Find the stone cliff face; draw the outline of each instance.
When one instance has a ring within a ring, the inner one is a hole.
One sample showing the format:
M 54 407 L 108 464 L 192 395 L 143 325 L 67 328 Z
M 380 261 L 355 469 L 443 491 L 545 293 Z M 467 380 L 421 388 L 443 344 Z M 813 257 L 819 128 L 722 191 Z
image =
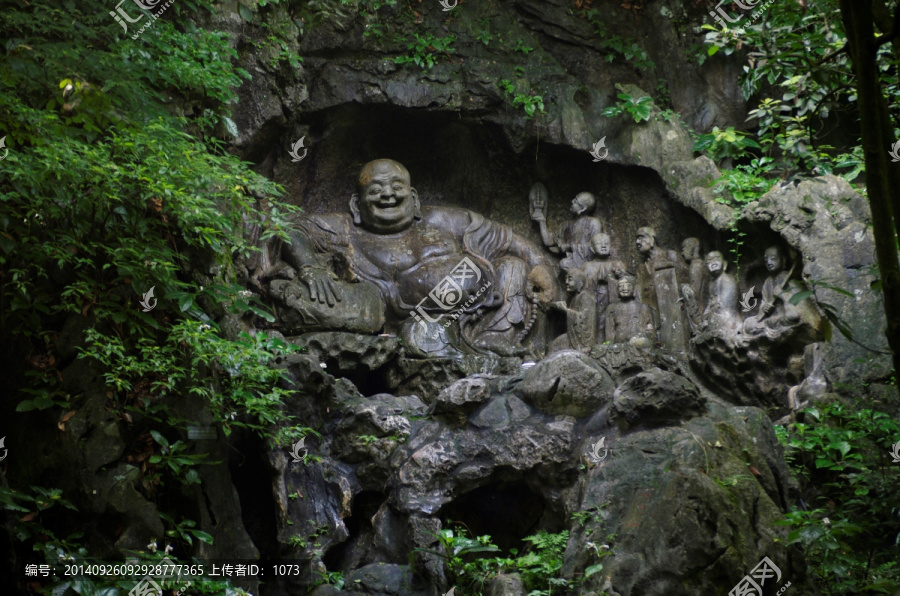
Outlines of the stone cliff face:
M 452 520 L 464 523 L 474 535 L 490 534 L 505 552 L 536 531 L 569 531 L 561 573 L 579 584 L 571 593 L 636 595 L 725 593 L 767 556 L 801 594 L 812 594 L 799 552 L 785 545 L 785 531 L 774 523 L 795 499 L 771 419 L 790 413 L 789 391 L 804 400 L 839 386 L 881 379 L 868 354 L 835 332 L 803 361 L 805 341 L 781 347 L 760 341 L 749 348 L 714 342 L 682 356 L 599 345 L 589 352 L 558 351 L 529 368 L 516 358 L 428 360 L 410 358 L 399 338 L 339 330 L 307 332 L 278 321 L 271 328 L 308 351 L 280 361 L 294 396 L 284 405 L 323 436 L 306 445 L 321 461 L 298 464 L 287 453 L 238 434 L 209 448 L 225 465 L 204 470 L 203 485 L 187 502 L 216 541 L 200 555 L 303 559 L 305 573 L 291 583 L 262 585 L 261 594 L 304 593 L 325 572 L 345 572 L 345 589 L 374 595 L 443 594 L 453 587 L 435 535 Z M 597 213 L 611 234 L 612 254 L 634 272 L 642 263 L 633 240 L 638 227 L 653 226 L 660 247 L 677 249 L 686 237 L 699 237 L 706 251 L 728 252 L 729 227 L 748 233 L 738 281 L 742 288 L 761 287 L 767 275 L 759 263 L 767 246 L 778 242 L 797 251 L 798 271 L 835 313 L 871 337 L 884 326 L 881 308 L 869 289 L 874 261 L 866 204 L 844 181 L 830 177 L 780 186 L 739 214 L 716 200 L 710 186 L 720 173 L 707 157 L 694 158 L 689 131 L 743 124 L 746 106 L 737 84 L 740 62 L 717 55 L 701 65 L 691 58 L 707 8 L 694 2 L 628 4 L 559 0 L 460 3 L 447 13 L 436 0 L 408 5 L 334 1 L 267 5 L 248 24 L 233 4 L 204 25 L 232 31 L 242 66 L 254 77 L 240 88 L 233 150 L 287 189 L 291 202 L 311 213 L 345 212 L 361 165 L 384 156 L 406 164 L 423 205 L 469 208 L 541 246 L 538 230 L 529 217 L 528 189 L 540 181 L 550 190 L 548 220 L 565 221 L 568 202 L 581 190 L 598 195 Z M 103 385 L 81 366 L 65 376 L 93 397 L 69 423 L 47 469 L 69 469 L 63 481 L 95 495 L 94 510 L 129 520 L 117 543 L 104 545 L 110 556 L 162 532 L 154 506 L 133 489 L 116 424 L 103 412 Z M 653 117 L 647 122 L 601 115 L 621 94 L 654 96 Z M 525 594 L 519 579 L 500 575 L 484 593 Z M 281 43 L 304 58 L 297 69 L 278 59 Z M 298 164 L 287 151 L 302 136 L 307 154 Z M 610 153 L 598 163 L 589 152 L 602 137 Z M 525 117 L 539 95 L 547 113 Z M 315 595 L 342 593 L 332 586 L 319 586 Z M 66 336 L 77 337 L 81 323 L 73 320 Z M 453 35 L 452 51 L 436 49 Z M 608 455 L 593 458 L 602 439 Z M 849 297 L 817 283 L 849 289 Z M 204 414 L 185 405 L 185 418 Z M 602 559 L 602 571 L 585 576 Z

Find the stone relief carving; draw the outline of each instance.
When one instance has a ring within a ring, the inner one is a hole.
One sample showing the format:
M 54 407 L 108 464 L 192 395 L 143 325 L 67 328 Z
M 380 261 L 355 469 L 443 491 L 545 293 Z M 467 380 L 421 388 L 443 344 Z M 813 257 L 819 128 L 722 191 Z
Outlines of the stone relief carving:
M 607 306 L 618 299 L 617 293 L 612 287 L 616 279 L 620 278 L 626 274 L 626 267 L 622 261 L 610 258 L 611 254 L 611 237 L 606 232 L 594 235 L 591 244 L 596 259 L 585 262 L 582 268 L 586 282 L 586 288 L 595 295 L 597 314 L 597 338 L 605 338 L 605 323 Z
M 708 285 L 708 296 L 707 303 L 701 318 L 701 330 L 710 333 L 732 340 L 741 328 L 742 322 L 738 309 L 738 287 L 735 278 L 726 271 L 728 265 L 720 251 L 712 251 L 706 255 L 706 266 L 710 277 Z
M 791 304 L 791 297 L 804 288 L 780 247 L 771 247 L 764 253 L 767 272 L 757 313 L 744 321 L 739 308 L 740 287 L 721 252 L 711 251 L 701 258 L 701 239 L 693 237 L 682 240 L 680 253 L 658 246 L 656 230 L 643 226 L 635 231 L 636 273 L 630 273 L 624 261 L 614 255 L 614 236 L 593 213 L 597 201 L 591 193 L 578 193 L 569 206 L 574 217 L 551 230 L 547 222 L 547 190 L 537 183 L 530 194 L 530 216 L 537 223 L 544 249 L 478 213 L 451 207 L 423 207 L 404 165 L 384 158 L 364 165 L 345 213 L 311 214 L 302 219 L 290 242 L 254 270 L 253 276 L 278 307 L 278 330 L 291 336 L 320 330 L 400 336 L 397 365 L 384 376 L 391 387 L 408 385 L 404 371 L 420 370 L 414 361 L 465 361 L 461 371 L 447 370 L 449 380 L 468 370 L 496 370 L 479 358 L 539 359 L 549 353 L 569 349 L 591 355 L 601 366 L 622 372 L 661 356 L 677 360 L 706 359 L 706 373 L 725 378 L 727 369 L 750 357 L 763 361 L 776 344 L 789 343 L 788 351 L 798 354 L 818 337 L 821 320 L 811 300 Z M 792 359 L 782 376 L 795 386 L 803 379 L 790 371 L 800 366 Z M 502 367 L 517 366 L 516 362 L 503 361 Z M 567 298 L 559 290 L 564 278 Z M 816 377 L 816 390 L 824 382 Z
M 641 302 L 655 309 L 658 319 L 659 339 L 662 349 L 679 352 L 684 350 L 687 339 L 687 325 L 678 298 L 679 278 L 683 276 L 684 267 L 678 254 L 672 250 L 666 250 L 657 246 L 655 229 L 648 227 L 638 228 L 636 239 L 636 246 L 642 260 L 638 273 L 638 285 Z
M 781 247 L 773 246 L 765 250 L 764 261 L 769 274 L 762 287 L 762 297 L 759 304 L 759 313 L 744 322 L 743 329 L 745 337 L 752 338 L 764 335 L 771 340 L 775 340 L 793 328 L 805 323 L 817 328 L 819 323 L 819 316 L 811 302 L 807 298 L 795 305 L 791 301 L 791 297 L 800 292 L 806 290 L 806 286 L 800 281 L 792 278 L 795 265 L 786 270 L 787 261 Z
M 546 191 L 533 196 L 532 209 L 532 219 L 538 223 L 542 241 L 551 253 L 558 255 L 565 255 L 560 265 L 564 270 L 581 268 L 584 263 L 595 258 L 591 243 L 594 236 L 604 231 L 603 221 L 591 215 L 596 207 L 596 197 L 590 192 L 580 192 L 573 200 L 570 207 L 570 211 L 575 217 L 574 221 L 561 223 L 558 227 L 556 232 L 551 232 L 547 225 L 545 211 Z M 534 204 L 534 198 L 544 201 L 543 203 Z
M 567 322 L 566 345 L 562 349 L 574 349 L 587 353 L 597 341 L 596 326 L 597 308 L 595 295 L 586 285 L 584 272 L 580 269 L 571 269 L 566 276 L 566 290 L 571 296 L 568 306 L 565 302 L 560 301 L 552 303 L 550 307 L 565 312 Z
M 651 308 L 635 299 L 634 290 L 634 282 L 628 277 L 624 277 L 617 282 L 617 288 L 619 301 L 610 305 L 607 310 L 606 327 L 606 340 L 611 343 L 626 343 L 639 347 L 650 347 L 657 341 L 655 323 Z
M 311 329 L 338 329 L 399 334 L 416 355 L 447 357 L 475 353 L 507 355 L 527 351 L 523 344 L 539 315 L 533 297 L 558 297 L 559 291 L 552 264 L 539 249 L 504 226 L 465 209 L 438 207 L 423 208 L 406 168 L 396 161 L 381 159 L 366 163 L 359 175 L 356 191 L 349 200 L 349 212 L 307 216 L 281 255 L 296 272 L 297 281 L 280 284 L 275 296 Z M 348 326 L 339 322 L 367 318 L 369 325 Z M 380 310 L 374 302 L 373 294 L 383 300 Z M 364 317 L 360 317 L 360 304 L 368 308 Z

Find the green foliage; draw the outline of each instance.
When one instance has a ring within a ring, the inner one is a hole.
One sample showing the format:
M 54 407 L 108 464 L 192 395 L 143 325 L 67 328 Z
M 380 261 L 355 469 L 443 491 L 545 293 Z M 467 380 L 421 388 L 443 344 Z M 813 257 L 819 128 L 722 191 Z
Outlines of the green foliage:
M 0 164 L 0 332 L 6 343 L 42 359 L 43 365 L 15 375 L 12 392 L 23 394 L 18 411 L 60 407 L 77 409 L 80 397 L 65 394 L 53 362 L 53 347 L 62 324 L 76 314 L 88 323 L 81 356 L 92 360 L 112 394 L 106 405 L 131 423 L 123 432 L 149 438 L 144 486 L 156 484 L 154 476 L 193 485 L 201 481 L 196 466 L 208 463 L 175 437 L 192 421 L 174 418 L 168 407 L 180 399 L 204 400 L 225 431 L 243 425 L 279 443 L 313 431 L 293 424 L 284 410 L 280 374 L 265 364 L 294 348 L 263 335 L 226 338 L 213 321 L 230 311 L 241 317 L 273 320 L 256 294 L 220 281 L 258 248 L 244 239 L 244 221 L 267 222 L 266 236 L 288 240 L 289 218 L 299 210 L 278 201 L 281 189 L 226 151 L 222 139 L 237 132 L 229 114 L 238 88 L 250 75 L 235 65 L 236 54 L 227 33 L 196 28 L 188 18 L 168 18 L 212 3 L 180 0 L 135 41 L 107 13 L 88 0 L 68 0 L 63 4 L 3 1 L 4 52 L 0 55 L 0 110 L 10 153 Z M 81 560 L 89 556 L 78 532 L 56 539 L 54 532 L 82 522 L 45 511 L 50 504 L 69 506 L 56 489 L 21 490 L 0 488 L 0 501 L 7 510 L 28 510 L 17 525 L 18 552 L 34 548 L 54 564 L 63 556 Z M 170 509 L 178 499 L 159 498 L 167 535 L 187 550 L 212 538 L 199 524 Z M 53 590 L 90 594 L 115 587 L 126 591 L 138 582 L 99 579 L 60 582 Z M 209 581 L 191 588 L 202 593 L 237 593 L 228 582 Z M 150 312 L 143 312 L 137 303 L 152 286 L 159 304 Z M 294 61 L 286 47 L 270 36 L 275 61 Z M 137 559 L 159 560 L 163 554 L 137 553 Z M 200 270 L 189 263 L 200 263 L 207 281 L 193 281 Z M 162 496 L 180 493 L 180 486 Z
M 415 549 L 441 557 L 445 562 L 450 574 L 451 583 L 456 587 L 458 596 L 475 596 L 483 593 L 485 584 L 489 578 L 500 573 L 515 572 L 520 573 L 530 596 L 550 596 L 554 593 L 559 594 L 575 587 L 575 582 L 560 577 L 563 555 L 568 538 L 568 530 L 553 534 L 543 531 L 523 539 L 530 544 L 527 552 L 519 556 L 517 549 L 511 549 L 510 557 L 485 557 L 483 553 L 494 553 L 500 551 L 488 535 L 471 538 L 463 527 L 444 529 L 435 536 L 438 540 L 440 550 Z M 603 566 L 595 566 L 591 573 L 596 573 Z
M 535 113 L 542 115 L 546 114 L 545 108 L 542 95 L 538 95 L 531 91 L 528 93 L 517 92 L 517 85 L 508 79 L 502 79 L 497 83 L 500 88 L 507 97 L 514 108 L 521 107 L 524 111 L 526 115 L 526 119 L 530 119 Z
M 632 38 L 623 38 L 617 35 L 608 36 L 606 24 L 600 18 L 601 11 L 597 8 L 584 11 L 583 15 L 592 25 L 602 48 L 610 52 L 606 57 L 608 62 L 613 62 L 617 55 L 624 57 L 627 61 L 632 62 L 639 70 L 646 71 L 655 69 L 655 64 L 644 49 Z
M 160 517 L 167 523 L 170 529 L 166 530 L 166 536 L 184 541 L 189 545 L 193 545 L 193 539 L 195 538 L 207 544 L 213 544 L 213 537 L 206 532 L 196 529 L 196 522 L 189 519 L 184 519 L 177 521 L 171 516 L 164 513 L 160 513 Z
M 620 101 L 604 110 L 602 114 L 607 117 L 614 117 L 626 112 L 633 118 L 636 123 L 649 120 L 652 114 L 653 106 L 653 99 L 648 96 L 644 96 L 636 98 L 626 93 L 621 93 L 617 95 Z
M 198 473 L 194 468 L 197 464 L 212 463 L 203 461 L 209 454 L 200 454 L 190 455 L 186 453 L 189 446 L 179 439 L 172 444 L 160 433 L 151 429 L 150 433 L 153 438 L 162 448 L 160 452 L 150 457 L 148 461 L 152 464 L 161 465 L 171 471 L 172 475 L 184 484 L 200 484 L 200 478 Z
M 748 59 L 743 68 L 742 86 L 745 98 L 760 97 L 758 107 L 750 112 L 748 119 L 759 125 L 759 137 L 765 156 L 776 158 L 779 168 L 786 174 L 801 171 L 829 172 L 839 167 L 856 167 L 835 155 L 833 148 L 821 145 L 821 139 L 833 130 L 835 123 L 833 116 L 842 114 L 855 119 L 856 99 L 851 60 L 846 48 L 846 39 L 838 0 L 816 0 L 809 3 L 809 10 L 798 10 L 791 2 L 776 2 L 767 6 L 761 18 L 755 21 L 745 18 L 734 26 L 721 29 L 712 25 L 703 25 L 709 55 L 739 53 Z M 891 44 L 881 44 L 876 57 L 881 73 L 881 87 L 887 91 L 890 110 L 895 122 L 900 122 L 900 88 L 896 84 Z M 861 144 L 849 142 L 849 146 Z
M 735 130 L 732 126 L 722 130 L 717 126 L 709 133 L 701 135 L 695 144 L 694 151 L 701 152 L 705 151 L 712 160 L 718 162 L 726 158 L 734 158 L 743 156 L 749 147 L 759 149 L 760 145 L 749 137 L 745 132 Z
M 269 364 L 284 355 L 299 351 L 297 347 L 262 333 L 251 336 L 243 332 L 236 341 L 223 338 L 208 324 L 186 320 L 169 328 L 165 344 L 158 345 L 148 338 L 139 338 L 131 351 L 127 349 L 121 338 L 88 329 L 86 347 L 81 349 L 82 357 L 91 358 L 104 366 L 107 385 L 116 392 L 116 403 L 128 403 L 130 393 L 140 380 L 149 381 L 150 395 L 161 398 L 174 391 L 180 394 L 198 396 L 208 404 L 216 422 L 221 424 L 227 436 L 234 427 L 251 429 L 281 445 L 290 444 L 295 438 L 316 432 L 309 428 L 286 426 L 293 418 L 285 412 L 283 403 L 292 393 L 278 385 L 283 378 L 284 371 Z M 220 371 L 217 383 L 210 382 L 210 370 Z
M 532 550 L 517 559 L 516 564 L 522 576 L 527 588 L 531 589 L 530 596 L 551 596 L 556 588 L 558 594 L 569 588 L 574 588 L 574 583 L 559 576 L 562 569 L 564 551 L 568 540 L 569 532 L 565 530 L 556 534 L 552 534 L 542 531 L 535 535 L 526 537 L 525 541 L 532 543 Z
M 525 45 L 522 39 L 518 39 L 516 44 L 512 51 L 517 52 L 521 52 L 527 56 L 530 52 L 534 50 L 534 48 L 529 46 Z
M 415 64 L 424 70 L 431 70 L 438 61 L 440 53 L 447 54 L 451 53 L 455 51 L 451 46 L 456 40 L 455 35 L 449 35 L 445 37 L 436 37 L 431 33 L 426 33 L 422 35 L 415 33 L 412 40 L 408 42 L 407 48 L 412 51 L 411 55 L 399 56 L 394 59 L 395 64 Z
M 333 572 L 329 571 L 318 571 L 320 578 L 312 586 L 325 585 L 329 585 L 334 586 L 335 589 L 340 590 L 344 587 L 345 580 L 343 572 L 337 571 Z
M 900 567 L 897 563 L 896 545 L 900 535 L 900 519 L 897 515 L 895 499 L 900 489 L 900 469 L 890 461 L 891 444 L 900 438 L 900 424 L 887 414 L 867 409 L 854 410 L 842 404 L 831 404 L 818 408 L 808 408 L 805 412 L 807 422 L 792 424 L 786 428 L 776 427 L 779 439 L 786 448 L 786 457 L 810 502 L 823 505 L 810 510 L 794 508 L 780 524 L 789 526 L 788 543 L 804 545 L 810 571 L 827 596 L 864 592 L 894 594 L 900 587 Z

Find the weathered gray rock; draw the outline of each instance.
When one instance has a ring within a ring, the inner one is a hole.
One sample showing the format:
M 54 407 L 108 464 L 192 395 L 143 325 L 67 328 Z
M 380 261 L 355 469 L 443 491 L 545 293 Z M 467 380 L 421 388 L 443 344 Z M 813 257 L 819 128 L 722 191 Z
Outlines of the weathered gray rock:
M 326 364 L 328 373 L 348 377 L 352 380 L 369 375 L 382 368 L 400 355 L 401 347 L 398 338 L 394 336 L 380 336 L 364 335 L 341 332 L 317 332 L 304 334 L 293 339 L 294 344 L 307 348 L 309 355 Z
M 407 565 L 376 563 L 359 568 L 347 574 L 346 585 L 352 586 L 356 592 L 360 592 L 374 596 L 425 596 L 427 592 L 422 591 L 415 580 Z
M 532 411 L 530 407 L 512 393 L 505 395 L 499 395 L 493 398 L 469 418 L 469 422 L 478 428 L 500 428 L 524 421 L 531 415 Z
M 515 573 L 508 574 L 500 574 L 488 580 L 486 592 L 487 596 L 525 596 L 527 593 L 524 584 L 520 575 Z
M 586 355 L 576 351 L 562 351 L 549 356 L 525 372 L 516 392 L 524 401 L 549 414 L 563 414 L 579 417 L 589 416 L 609 401 L 615 386 L 609 374 L 595 363 Z
M 492 394 L 491 380 L 494 376 L 477 374 L 455 382 L 440 392 L 431 405 L 433 414 L 440 414 L 450 412 L 466 414 L 490 399 Z
M 591 543 L 601 550 L 606 543 L 615 553 L 603 559 L 603 572 L 585 580 L 582 593 L 598 593 L 608 579 L 612 590 L 624 596 L 676 594 L 687 595 L 718 593 L 735 585 L 766 555 L 775 562 L 796 587 L 814 593 L 807 582 L 804 562 L 798 550 L 786 546 L 785 529 L 773 524 L 780 519 L 787 500 L 788 473 L 770 419 L 758 408 L 733 408 L 714 404 L 706 415 L 693 418 L 680 426 L 633 431 L 618 438 L 610 456 L 589 471 L 583 488 L 566 495 L 573 510 L 587 512 L 585 525 L 574 525 L 565 557 L 564 573 L 576 573 L 599 561 Z
M 622 430 L 638 426 L 674 425 L 703 413 L 706 408 L 706 399 L 701 396 L 696 386 L 687 379 L 677 374 L 653 368 L 626 381 L 615 390 L 609 415 Z

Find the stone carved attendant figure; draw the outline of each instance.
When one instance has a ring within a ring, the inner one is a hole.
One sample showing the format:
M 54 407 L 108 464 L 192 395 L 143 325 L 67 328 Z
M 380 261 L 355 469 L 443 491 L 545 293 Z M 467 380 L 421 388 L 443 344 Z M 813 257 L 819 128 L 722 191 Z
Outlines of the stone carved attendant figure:
M 595 234 L 592 240 L 592 249 L 597 259 L 586 262 L 582 267 L 586 282 L 586 288 L 596 296 L 597 314 L 597 338 L 605 337 L 605 322 L 606 310 L 610 303 L 615 300 L 615 289 L 611 288 L 615 280 L 623 276 L 626 270 L 625 264 L 618 260 L 611 259 L 611 237 L 605 233 Z
M 639 270 L 638 282 L 641 300 L 644 304 L 655 307 L 659 321 L 659 340 L 663 349 L 675 351 L 683 351 L 687 340 L 685 319 L 679 301 L 679 274 L 683 266 L 676 252 L 672 250 L 664 250 L 656 245 L 656 232 L 651 227 L 642 227 L 637 230 L 636 245 L 643 261 Z
M 682 243 L 682 256 L 687 265 L 687 275 L 688 283 L 682 283 L 681 291 L 687 317 L 692 331 L 696 332 L 700 327 L 702 311 L 705 307 L 707 299 L 707 268 L 705 262 L 700 257 L 700 240 L 693 237 L 685 239 Z
M 571 348 L 579 351 L 588 352 L 596 342 L 596 318 L 597 314 L 595 296 L 586 286 L 584 274 L 581 270 L 573 269 L 566 274 L 566 291 L 572 296 L 568 305 L 561 301 L 552 303 L 550 307 L 565 312 L 567 319 L 567 333 L 568 343 Z
M 617 282 L 619 301 L 611 304 L 608 308 L 606 315 L 606 341 L 613 343 L 627 343 L 641 347 L 651 347 L 656 341 L 655 323 L 652 311 L 648 306 L 635 299 L 633 280 L 628 277 L 624 277 Z
M 727 265 L 720 251 L 712 251 L 706 255 L 706 265 L 710 275 L 710 279 L 708 287 L 709 295 L 706 307 L 703 314 L 703 324 L 707 332 L 726 338 L 733 337 L 740 328 L 742 322 L 738 309 L 738 289 L 737 284 L 733 276 L 726 272 Z
M 601 220 L 591 215 L 595 209 L 596 201 L 594 195 L 588 192 L 583 192 L 576 195 L 571 204 L 570 210 L 575 217 L 575 221 L 561 224 L 555 234 L 550 231 L 546 222 L 546 217 L 542 209 L 533 210 L 532 219 L 538 222 L 543 243 L 553 254 L 564 254 L 565 258 L 561 266 L 566 270 L 582 267 L 585 262 L 593 259 L 593 252 L 591 246 L 591 241 L 594 236 L 603 231 L 603 225 Z
M 804 290 L 805 286 L 799 281 L 790 279 L 794 269 L 785 270 L 787 260 L 779 246 L 772 246 L 765 251 L 764 257 L 769 276 L 764 282 L 758 314 L 745 320 L 743 328 L 746 336 L 753 337 L 765 334 L 769 339 L 774 340 L 790 328 L 805 322 L 817 329 L 820 321 L 819 315 L 808 299 L 802 301 L 796 305 L 790 304 L 790 298 L 796 293 Z

